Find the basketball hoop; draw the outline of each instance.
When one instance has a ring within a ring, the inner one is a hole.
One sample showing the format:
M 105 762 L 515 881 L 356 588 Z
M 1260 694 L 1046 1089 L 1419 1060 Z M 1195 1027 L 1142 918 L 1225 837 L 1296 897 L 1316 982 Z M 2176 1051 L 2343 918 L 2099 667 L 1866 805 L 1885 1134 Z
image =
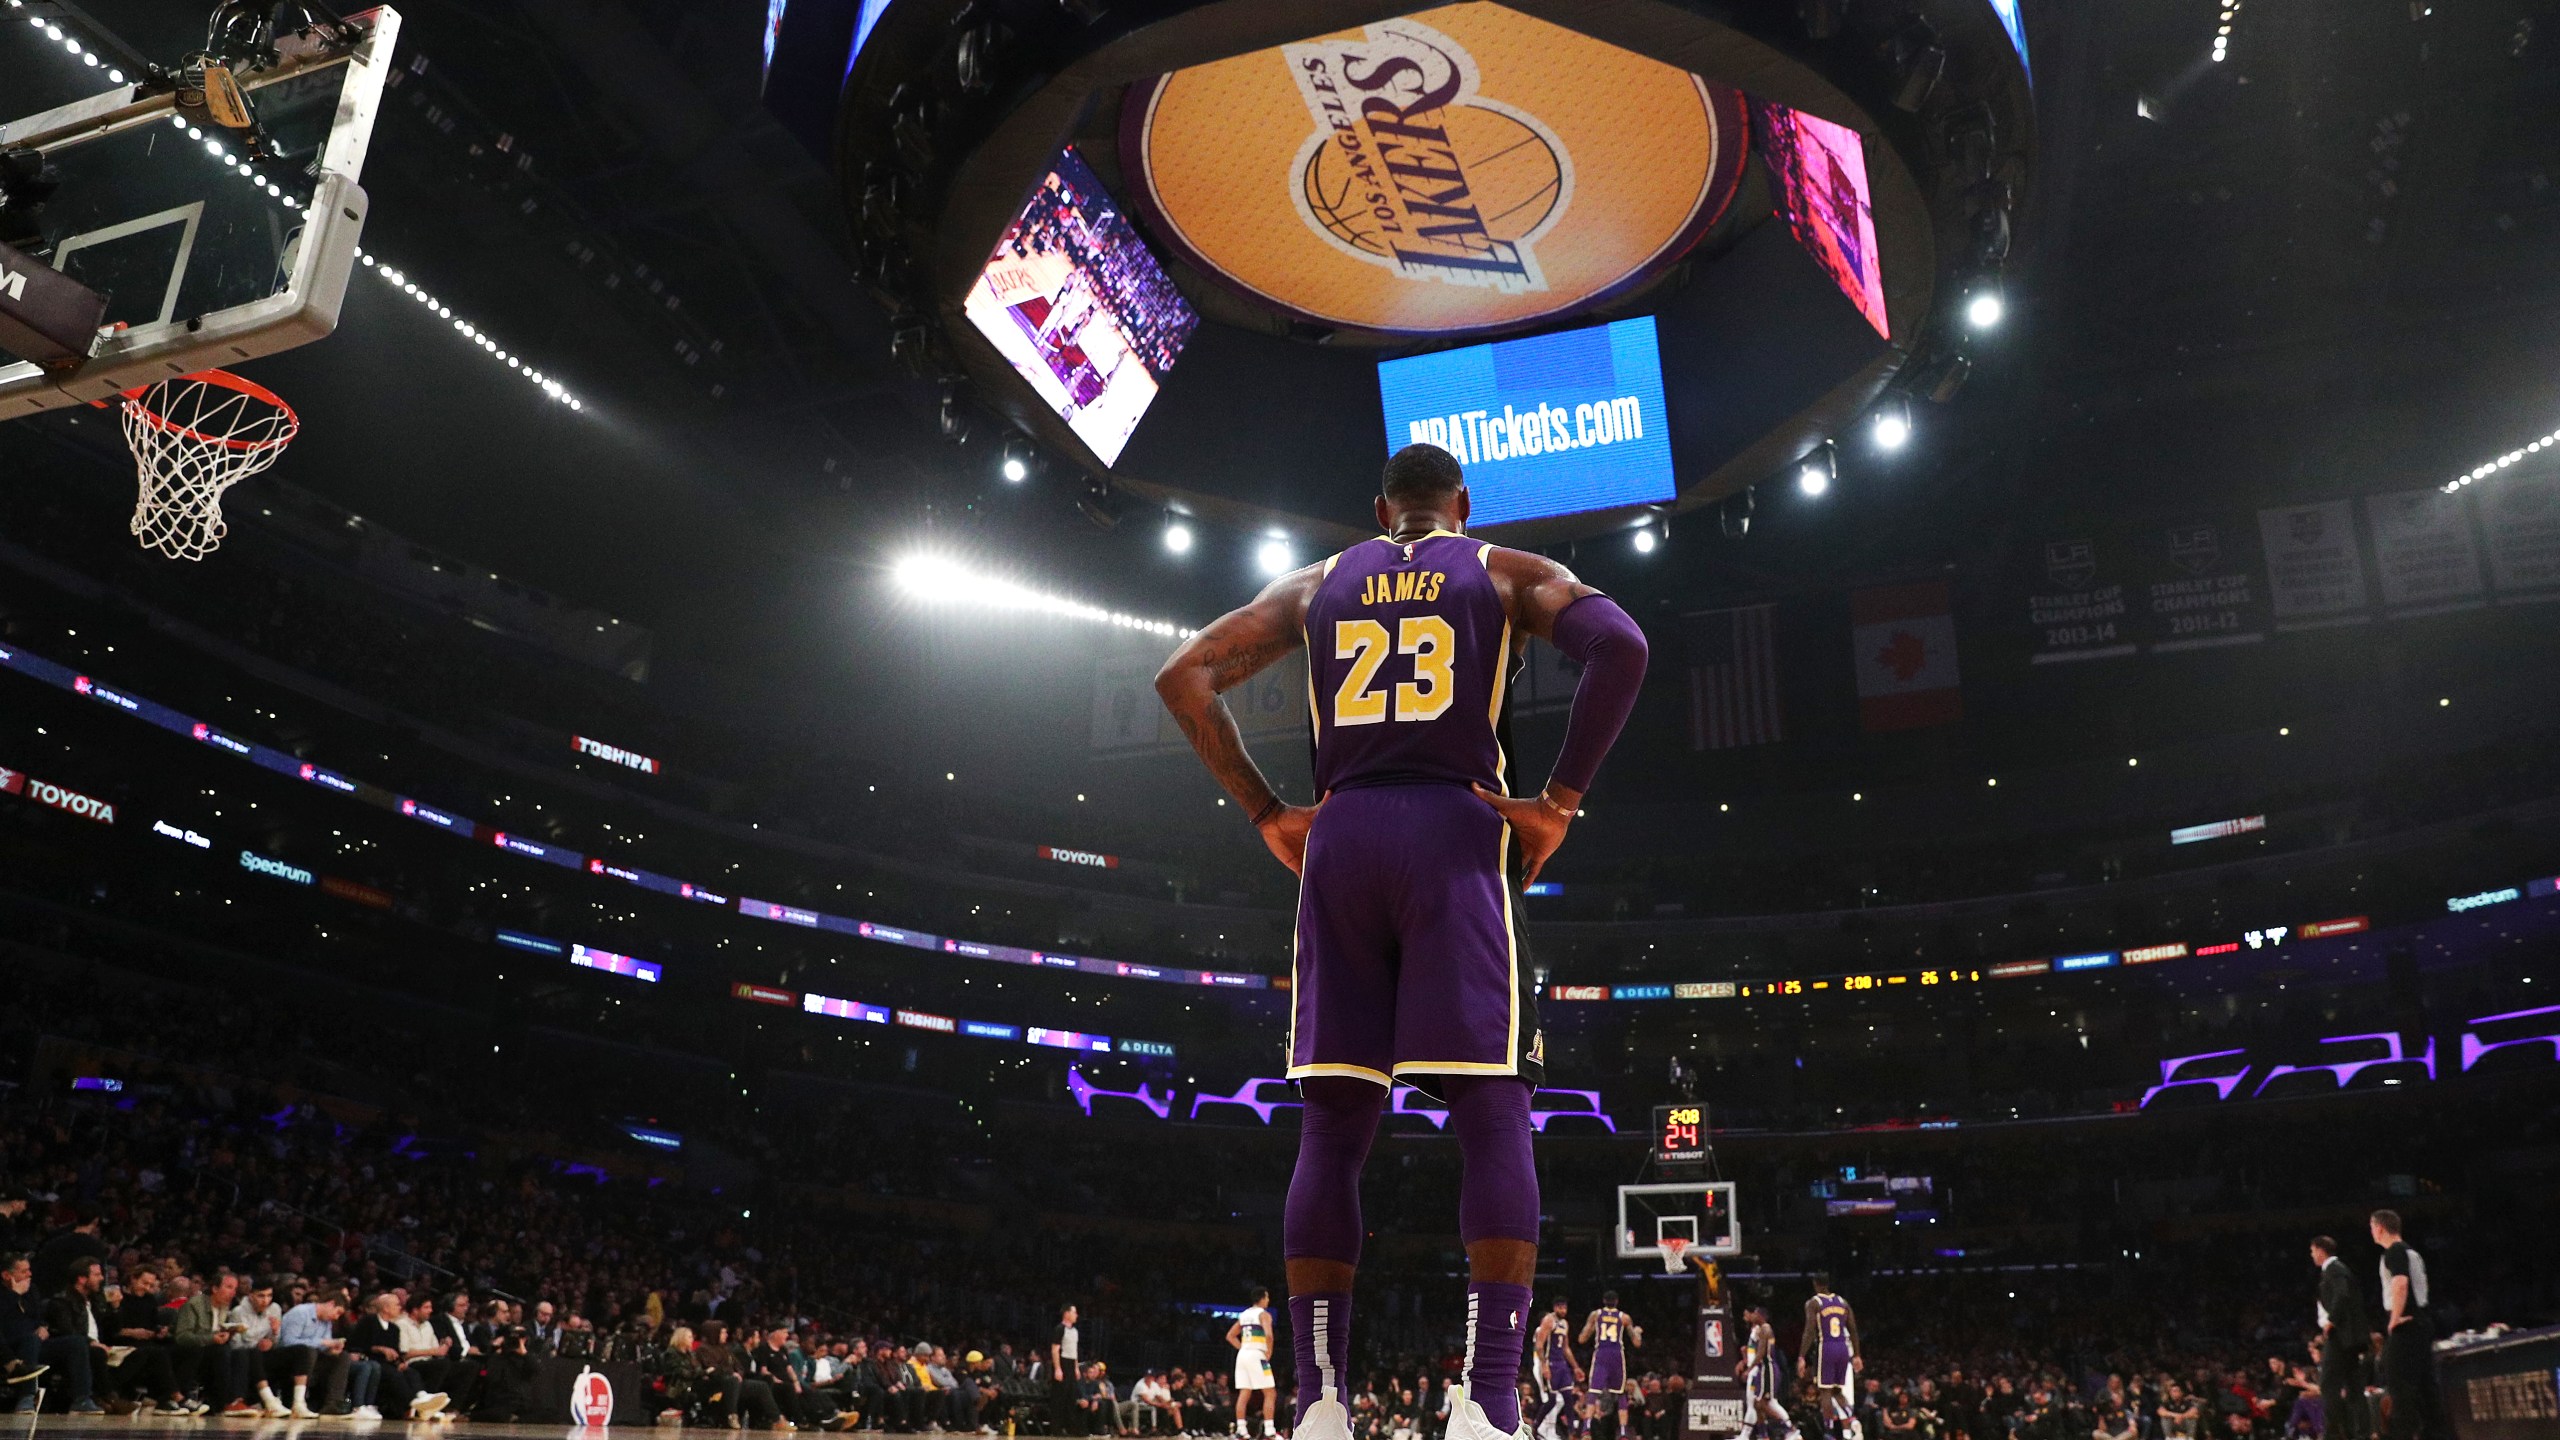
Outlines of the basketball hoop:
M 263 386 L 219 369 L 191 373 L 124 391 L 121 408 L 123 429 L 137 464 L 138 498 L 130 529 L 143 545 L 173 559 L 200 560 L 218 548 L 227 530 L 221 511 L 222 495 L 231 485 L 272 465 L 298 432 L 298 418 L 290 405 Z
M 1691 1242 L 1685 1238 L 1674 1235 L 1662 1237 L 1659 1243 L 1666 1274 L 1679 1275 L 1686 1267 L 1686 1252 Z

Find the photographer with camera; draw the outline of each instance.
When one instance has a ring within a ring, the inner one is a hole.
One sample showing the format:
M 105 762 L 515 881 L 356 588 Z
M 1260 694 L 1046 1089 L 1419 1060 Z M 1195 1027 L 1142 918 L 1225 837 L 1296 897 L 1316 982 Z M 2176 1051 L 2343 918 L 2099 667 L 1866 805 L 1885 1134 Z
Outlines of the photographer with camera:
M 530 1334 L 524 1327 L 512 1326 L 495 1336 L 493 1352 L 486 1357 L 478 1400 L 469 1416 L 478 1423 L 520 1423 L 534 1420 L 535 1387 L 542 1367 L 542 1358 L 534 1354 Z

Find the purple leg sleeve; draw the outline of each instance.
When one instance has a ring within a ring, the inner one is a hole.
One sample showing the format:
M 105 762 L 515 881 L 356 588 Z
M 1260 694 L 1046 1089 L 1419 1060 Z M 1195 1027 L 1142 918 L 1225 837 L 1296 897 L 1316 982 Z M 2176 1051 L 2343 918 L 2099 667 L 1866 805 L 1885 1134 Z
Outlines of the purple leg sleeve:
M 1308 1406 L 1326 1395 L 1345 1401 L 1352 1299 L 1344 1293 L 1292 1294 L 1288 1300 L 1296 1369 L 1295 1422 L 1293 1429 L 1304 1422 Z
M 1450 1125 L 1458 1139 L 1464 1169 L 1460 1199 L 1459 1232 L 1463 1243 L 1482 1239 L 1512 1239 L 1537 1244 L 1540 1195 L 1532 1153 L 1529 1111 L 1530 1085 L 1512 1077 L 1452 1077 L 1443 1081 L 1451 1111 Z M 1296 1187 L 1293 1182 L 1291 1215 L 1294 1224 Z M 1303 1141 L 1299 1172 L 1306 1170 Z
M 1384 1108 L 1387 1090 L 1368 1082 L 1344 1077 L 1311 1077 L 1302 1082 L 1301 1142 L 1284 1214 L 1284 1256 L 1293 1259 L 1315 1259 L 1357 1265 L 1364 1237 L 1359 1192 L 1360 1176 Z M 1289 1304 L 1296 1375 L 1295 1416 L 1302 1422 L 1308 1407 L 1329 1390 L 1340 1399 L 1346 1394 L 1352 1297 L 1345 1292 L 1291 1293 Z
M 1553 780 L 1577 791 L 1588 791 L 1603 758 L 1616 740 L 1636 700 L 1646 669 L 1649 648 L 1642 631 L 1621 607 L 1604 595 L 1590 594 L 1570 603 L 1554 621 L 1550 639 L 1561 654 L 1582 668 L 1562 745 L 1552 773 Z
M 1510 1077 L 1452 1077 L 1444 1082 L 1463 1163 L 1459 1226 L 1462 1242 L 1497 1239 L 1538 1242 L 1539 1190 L 1532 1153 L 1529 1113 L 1530 1084 Z M 1527 1286 L 1475 1280 L 1468 1289 L 1466 1369 L 1469 1399 L 1479 1406 L 1495 1429 L 1508 1434 L 1519 1426 L 1518 1385 L 1531 1293 Z
M 1516 1431 L 1520 1423 L 1518 1390 L 1526 1319 L 1532 1296 L 1527 1286 L 1477 1281 L 1468 1288 L 1465 1369 L 1468 1399 L 1480 1407 L 1493 1428 L 1506 1435 Z
M 1302 1081 L 1301 1145 L 1287 1196 L 1284 1218 L 1284 1255 L 1291 1259 L 1319 1259 L 1357 1265 L 1364 1237 L 1358 1183 L 1386 1101 L 1386 1089 L 1366 1081 L 1339 1076 L 1316 1076 Z M 1534 1191 L 1530 1211 L 1535 1222 Z M 1524 1098 L 1522 1128 L 1526 1135 Z

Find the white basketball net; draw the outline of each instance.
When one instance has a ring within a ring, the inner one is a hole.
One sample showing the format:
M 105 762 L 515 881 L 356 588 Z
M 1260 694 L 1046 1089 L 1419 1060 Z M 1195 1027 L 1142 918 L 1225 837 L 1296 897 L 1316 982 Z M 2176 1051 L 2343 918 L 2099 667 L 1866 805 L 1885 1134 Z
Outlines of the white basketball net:
M 126 393 L 121 406 L 123 430 L 137 462 L 138 498 L 130 529 L 143 546 L 173 559 L 200 560 L 217 549 L 228 530 L 221 511 L 222 495 L 231 485 L 272 465 L 298 431 L 298 420 L 290 406 L 264 388 L 222 371 L 207 371 L 160 381 Z
M 1691 1242 L 1683 1236 L 1663 1236 L 1659 1244 L 1666 1273 L 1677 1275 L 1686 1268 L 1686 1254 Z

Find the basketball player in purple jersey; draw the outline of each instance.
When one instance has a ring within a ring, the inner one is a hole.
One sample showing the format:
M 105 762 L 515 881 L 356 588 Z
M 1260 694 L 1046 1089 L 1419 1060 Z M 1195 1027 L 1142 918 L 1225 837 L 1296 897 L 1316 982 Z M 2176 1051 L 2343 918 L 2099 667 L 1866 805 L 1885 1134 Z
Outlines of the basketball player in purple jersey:
M 1566 1434 L 1577 1430 L 1574 1401 L 1584 1379 L 1582 1368 L 1572 1349 L 1569 1301 L 1558 1295 L 1549 1314 L 1542 1318 L 1531 1340 L 1534 1373 L 1543 1402 L 1543 1412 L 1534 1431 L 1539 1440 L 1563 1440 Z
M 1628 1346 L 1642 1344 L 1642 1330 L 1618 1307 L 1616 1291 L 1604 1292 L 1601 1306 L 1587 1315 L 1578 1340 L 1593 1347 L 1587 1387 L 1589 1395 L 1615 1423 L 1606 1440 L 1622 1440 L 1633 1393 L 1629 1387 L 1625 1351 Z
M 1803 1379 L 1809 1362 L 1818 1360 L 1819 1372 L 1815 1376 L 1824 1432 L 1832 1440 L 1863 1440 L 1862 1429 L 1855 1415 L 1855 1386 L 1862 1353 L 1853 1312 L 1847 1301 L 1833 1292 L 1828 1275 L 1814 1276 L 1814 1292 L 1806 1302 L 1804 1339 L 1798 1357 L 1798 1377 Z
M 1384 535 L 1289 575 L 1187 641 L 1162 667 L 1156 689 L 1212 773 L 1249 816 L 1272 853 L 1301 877 L 1287 1073 L 1303 1091 L 1301 1145 L 1283 1220 L 1297 1378 L 1297 1434 L 1304 1440 L 1349 1440 L 1345 1390 L 1352 1285 L 1363 1235 L 1357 1184 L 1392 1084 L 1404 1079 L 1446 1101 L 1465 1165 L 1458 1228 L 1469 1259 L 1464 1397 L 1451 1407 L 1447 1440 L 1500 1440 L 1522 1430 L 1518 1387 L 1539 1231 L 1528 1102 L 1544 1062 L 1514 898 L 1556 850 L 1637 696 L 1648 652 L 1642 632 L 1622 609 L 1550 560 L 1466 537 L 1470 501 L 1459 463 L 1444 449 L 1419 443 L 1388 460 L 1375 510 Z M 1317 804 L 1284 803 L 1253 762 L 1220 695 L 1303 646 L 1307 651 Z M 1512 796 L 1505 702 L 1528 637 L 1543 636 L 1582 671 L 1565 737 L 1547 785 L 1533 797 Z

